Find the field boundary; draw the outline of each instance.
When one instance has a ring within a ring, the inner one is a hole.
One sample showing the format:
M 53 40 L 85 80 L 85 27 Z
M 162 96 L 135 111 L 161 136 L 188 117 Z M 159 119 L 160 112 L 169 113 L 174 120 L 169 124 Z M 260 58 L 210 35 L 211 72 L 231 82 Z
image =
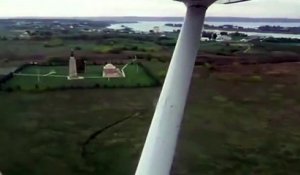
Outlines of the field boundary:
M 45 64 L 25 64 L 18 67 L 15 71 L 10 73 L 6 75 L 0 79 L 0 91 L 12 92 L 13 91 L 26 91 L 33 92 L 52 91 L 56 91 L 74 89 L 115 89 L 120 88 L 125 89 L 144 88 L 148 88 L 157 87 L 161 86 L 161 82 L 153 74 L 149 69 L 139 62 L 135 62 L 143 70 L 143 74 L 136 76 L 147 76 L 149 83 L 137 80 L 137 83 L 131 83 L 127 84 L 125 80 L 124 84 L 120 83 L 107 83 L 103 82 L 103 79 L 109 79 L 101 76 L 86 75 L 84 79 L 92 82 L 80 84 L 81 83 L 68 83 L 66 79 L 66 84 L 59 84 L 56 86 L 44 84 L 39 84 L 37 83 L 30 85 L 32 87 L 23 87 L 22 83 L 20 84 L 16 83 L 16 84 L 9 85 L 5 84 L 11 81 L 15 77 L 21 76 L 30 78 L 31 77 L 47 78 L 47 77 L 60 79 L 65 77 L 67 80 L 67 75 L 57 74 L 53 72 L 45 73 L 40 75 L 38 74 L 22 72 L 24 69 L 37 66 L 42 67 L 53 67 L 68 66 L 66 65 L 52 65 L 51 63 Z M 102 79 L 102 81 L 98 82 L 92 79 Z M 95 64 L 87 64 L 87 66 L 95 66 Z M 116 80 L 120 78 L 114 78 L 110 80 Z M 102 64 L 96 64 L 100 66 L 104 64 Z M 60 81 L 62 80 L 57 80 Z
M 1 88 L 3 84 L 4 84 L 10 80 L 15 76 L 13 75 L 21 71 L 30 66 L 32 66 L 32 64 L 24 64 L 22 65 L 12 72 L 9 73 L 5 75 L 1 78 L 0 79 L 0 90 L 2 90 L 2 88 Z

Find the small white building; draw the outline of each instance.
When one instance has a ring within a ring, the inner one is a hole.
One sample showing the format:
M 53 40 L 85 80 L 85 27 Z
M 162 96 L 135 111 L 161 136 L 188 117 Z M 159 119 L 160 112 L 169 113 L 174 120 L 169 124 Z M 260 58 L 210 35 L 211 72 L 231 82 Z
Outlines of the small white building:
M 155 26 L 153 29 L 153 32 L 156 33 L 160 33 L 160 29 L 159 26 Z
M 201 41 L 205 42 L 210 41 L 210 38 L 206 37 L 202 37 L 201 40 Z
M 217 42 L 227 42 L 232 40 L 232 37 L 225 35 L 218 35 L 216 39 Z
M 112 64 L 110 63 L 108 64 L 106 64 L 103 68 L 103 77 L 108 78 L 118 78 L 123 77 L 123 75 L 119 68 L 118 68 Z
M 248 42 L 250 40 L 248 40 L 244 38 L 244 39 L 239 40 L 242 42 Z
M 30 39 L 31 38 L 30 34 L 26 31 L 27 32 L 24 32 L 21 34 L 19 36 L 20 39 Z

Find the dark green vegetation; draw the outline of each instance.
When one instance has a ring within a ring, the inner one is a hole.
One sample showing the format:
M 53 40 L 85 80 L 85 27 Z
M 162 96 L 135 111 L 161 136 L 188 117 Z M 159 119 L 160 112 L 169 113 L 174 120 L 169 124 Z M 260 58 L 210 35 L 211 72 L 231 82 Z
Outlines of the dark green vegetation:
M 124 70 L 126 77 L 124 78 L 118 78 L 108 79 L 102 77 L 103 65 L 88 65 L 85 73 L 78 75 L 86 78 L 82 80 L 73 80 L 71 81 L 67 80 L 68 72 L 68 66 L 32 66 L 28 67 L 14 75 L 15 76 L 1 87 L 5 90 L 13 89 L 16 90 L 38 90 L 57 89 L 80 88 L 113 88 L 140 87 L 147 87 L 154 86 L 158 85 L 156 80 L 151 77 L 145 70 L 144 68 L 137 64 L 129 64 Z M 119 67 L 121 70 L 123 66 L 120 65 Z
M 208 55 L 211 60 L 200 70 L 196 69 L 180 137 L 172 175 L 221 174 L 219 175 L 249 174 L 264 175 L 268 174 L 293 175 L 299 174 L 300 154 L 300 121 L 299 66 L 294 73 L 287 74 L 294 63 L 283 69 L 279 67 L 267 75 L 259 72 L 261 70 L 270 71 L 270 69 L 256 67 L 252 74 L 248 74 L 246 66 L 241 68 L 240 72 L 230 73 L 240 65 L 229 67 L 229 73 L 223 73 L 212 62 L 216 60 L 228 65 L 240 58 L 254 59 L 271 58 L 274 54 L 281 60 L 286 58 L 286 54 L 299 56 L 299 45 L 289 43 L 277 44 L 265 42 L 243 43 L 237 42 L 229 43 L 203 42 L 200 52 L 200 59 Z M 61 85 L 66 86 L 66 81 L 71 86 L 81 85 L 93 86 L 104 82 L 110 88 L 55 91 L 36 93 L 18 91 L 10 93 L 0 92 L 0 171 L 9 175 L 61 175 L 133 175 L 135 170 L 153 114 L 156 101 L 160 92 L 160 88 L 133 89 L 111 88 L 121 84 L 137 85 L 138 80 L 142 84 L 152 81 L 145 76 L 136 75 L 136 65 L 131 65 L 128 70 L 129 79 L 116 82 L 99 79 L 68 82 L 65 78 L 40 77 L 39 89 Z M 124 64 L 137 55 L 140 62 L 163 82 L 177 36 L 163 38 L 149 35 L 114 34 L 102 34 L 98 36 L 71 36 L 67 38 L 56 38 L 40 40 L 0 40 L 0 68 L 10 69 L 28 61 L 66 63 L 71 48 L 76 49 L 76 56 L 86 58 L 88 63 L 114 61 Z M 7 86 L 28 89 L 36 88 L 37 77 L 15 77 Z M 131 116 L 132 118 L 103 132 L 85 146 L 87 152 L 83 152 L 83 145 L 86 140 L 98 131 L 115 122 Z M 40 69 L 40 74 L 46 74 L 55 68 L 56 74 L 68 75 L 66 67 L 44 67 Z M 89 66 L 86 73 L 92 76 L 101 76 L 101 66 Z M 37 67 L 31 67 L 23 72 L 37 74 Z
M 4 61 L 3 65 L 11 62 L 22 63 L 34 59 L 40 61 L 53 58 L 68 58 L 71 47 L 76 50 L 77 55 L 93 60 L 95 56 L 108 59 L 113 56 L 114 58 L 123 59 L 137 55 L 140 58 L 145 58 L 149 59 L 156 58 L 166 62 L 169 61 L 176 42 L 176 36 L 173 36 L 161 37 L 154 35 L 128 34 L 118 34 L 105 35 L 103 34 L 87 38 L 56 38 L 40 40 L 8 40 L 0 41 L 0 62 Z M 242 55 L 245 53 L 253 53 L 268 56 L 273 56 L 273 52 L 280 52 L 282 56 L 300 53 L 299 52 L 299 44 L 290 42 L 290 43 L 281 44 L 266 42 L 243 43 L 236 41 L 229 43 L 213 42 L 202 42 L 201 45 L 200 54 L 212 54 L 228 56 L 237 55 Z
M 13 93 L 0 93 L 1 99 L 6 99 L 0 101 L 0 159 L 1 171 L 6 174 L 14 175 L 27 174 L 35 175 L 44 174 L 84 175 L 88 174 L 119 175 L 130 175 L 134 173 L 153 113 L 155 102 L 159 94 L 159 89 L 109 89 L 54 92 L 35 94 L 17 92 Z M 196 70 L 186 112 L 172 175 L 225 174 L 256 174 L 260 175 L 271 174 L 298 174 L 300 161 L 300 143 L 299 114 L 300 96 L 299 92 L 300 84 L 300 75 L 278 76 L 266 76 L 262 75 L 233 77 L 225 74 L 212 74 L 207 80 L 195 76 L 200 72 Z M 131 119 L 106 131 L 89 143 L 86 154 L 82 157 L 82 144 L 92 134 L 102 128 L 116 121 L 132 115 L 137 115 Z
M 129 52 L 131 51 L 132 55 L 139 55 L 154 54 L 160 52 L 164 50 L 164 48 L 152 41 L 147 41 L 129 38 L 117 38 L 105 38 L 97 40 L 69 40 L 55 39 L 39 41 L 40 40 L 16 40 L 0 41 L 0 55 L 1 59 L 7 59 L 6 62 L 17 61 L 23 62 L 26 60 L 33 60 L 31 59 L 41 60 L 54 57 L 69 57 L 70 49 L 74 48 L 78 54 L 83 55 L 88 58 L 92 58 L 96 54 L 117 54 Z M 121 59 L 128 56 L 120 55 Z
M 179 144 L 177 162 L 175 166 L 174 174 L 220 174 L 224 175 L 241 174 L 298 174 L 300 161 L 300 131 L 299 127 L 300 121 L 300 95 L 297 91 L 300 87 L 299 76 L 276 77 L 265 76 L 241 77 L 238 79 L 228 79 L 226 80 L 212 77 L 204 81 L 196 81 L 191 93 L 190 104 L 188 107 Z
M 1 127 L 0 131 L 1 139 L 0 157 L 1 171 L 6 174 L 58 174 L 70 175 L 81 174 L 132 174 L 136 165 L 150 118 L 152 106 L 153 90 L 149 89 L 142 89 L 137 92 L 136 90 L 90 90 L 58 92 L 53 92 L 38 94 L 19 93 L 7 94 L 1 94 L 1 104 L 0 113 Z M 81 157 L 81 145 L 88 137 L 99 129 L 122 118 L 136 113 L 140 113 L 137 117 L 106 132 L 88 145 L 87 150 L 88 154 L 84 157 Z M 144 94 L 143 98 L 136 93 Z
M 236 54 L 240 54 L 244 52 L 247 48 L 248 44 L 240 43 L 232 43 L 234 44 L 216 42 L 204 42 L 202 43 L 201 44 L 201 49 L 198 51 L 201 53 L 208 53 L 212 54 L 228 56 Z
M 289 54 L 300 54 L 300 45 L 295 43 L 286 43 L 284 42 L 280 43 L 275 43 L 265 42 L 261 43 L 254 43 L 254 45 L 251 50 L 250 53 L 255 53 L 260 54 L 269 55 L 275 52 L 281 52 L 283 55 L 285 51 L 286 52 Z

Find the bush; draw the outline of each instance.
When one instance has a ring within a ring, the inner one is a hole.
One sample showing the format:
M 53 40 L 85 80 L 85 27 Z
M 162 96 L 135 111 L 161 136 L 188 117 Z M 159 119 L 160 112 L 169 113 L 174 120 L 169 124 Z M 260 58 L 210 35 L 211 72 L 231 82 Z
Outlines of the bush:
M 254 75 L 254 76 L 249 77 L 249 81 L 252 82 L 259 82 L 263 81 L 262 77 L 258 75 Z
M 230 52 L 233 53 L 238 52 L 240 50 L 238 49 L 230 49 Z
M 216 96 L 214 96 L 213 99 L 214 101 L 221 102 L 226 102 L 229 100 L 225 97 L 220 95 Z
M 122 52 L 122 48 L 114 48 L 110 50 L 109 53 L 118 54 Z
M 17 85 L 15 89 L 18 91 L 22 90 L 21 89 L 21 86 L 19 85 Z
M 44 46 L 45 47 L 59 47 L 64 45 L 63 40 L 59 39 L 54 39 L 52 40 L 51 40 L 45 43 Z
M 82 50 L 82 48 L 78 46 L 77 45 L 74 49 L 78 51 Z
M 10 87 L 6 88 L 5 87 L 4 91 L 9 92 L 13 92 L 13 89 Z
M 151 61 L 152 60 L 152 56 L 150 54 L 146 55 L 146 57 L 147 61 Z
M 131 46 L 131 50 L 136 51 L 138 50 L 138 47 L 137 46 L 133 46 L 132 48 Z
M 62 86 L 58 89 L 61 90 L 63 90 L 61 91 L 68 89 L 64 86 Z
M 68 60 L 67 60 L 64 58 L 56 57 L 52 57 L 54 58 L 50 58 L 48 62 L 50 62 L 51 65 L 67 65 L 68 64 Z

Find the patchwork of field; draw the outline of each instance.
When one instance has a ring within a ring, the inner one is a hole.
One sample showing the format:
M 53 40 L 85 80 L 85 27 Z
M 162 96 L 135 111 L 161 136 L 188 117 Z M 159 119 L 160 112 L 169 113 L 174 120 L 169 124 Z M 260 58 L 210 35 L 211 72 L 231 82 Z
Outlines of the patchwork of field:
M 105 174 L 110 175 L 130 175 L 134 174 L 153 114 L 156 102 L 160 92 L 160 88 L 138 89 L 106 89 L 55 91 L 39 93 L 18 92 L 8 93 L 0 92 L 0 168 L 2 173 L 12 175 L 29 174 L 33 175 L 48 174 L 81 175 Z M 299 92 L 300 84 L 299 67 L 293 66 L 293 72 L 281 74 L 265 74 L 261 72 L 270 69 L 258 69 L 253 66 L 254 74 L 239 75 L 239 68 L 236 75 L 232 68 L 226 73 L 219 72 L 213 73 L 204 78 L 197 76 L 202 70 L 198 67 L 195 72 L 175 158 L 175 162 L 171 174 L 176 175 L 220 174 L 224 175 L 241 174 L 288 174 L 295 175 L 299 174 L 300 154 L 300 96 Z M 86 142 L 94 133 L 116 122 L 128 117 L 132 117 L 104 131 L 88 142 Z M 152 65 L 158 74 L 163 70 Z M 245 66 L 240 69 L 250 69 Z

